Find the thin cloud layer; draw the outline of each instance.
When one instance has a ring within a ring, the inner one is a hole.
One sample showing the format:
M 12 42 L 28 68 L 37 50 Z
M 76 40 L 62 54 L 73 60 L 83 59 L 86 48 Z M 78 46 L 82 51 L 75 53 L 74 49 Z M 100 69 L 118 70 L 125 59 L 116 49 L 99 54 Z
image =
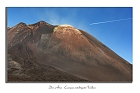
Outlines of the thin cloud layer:
M 92 23 L 89 25 L 94 25 L 106 23 L 119 21 L 128 20 L 133 18 L 127 18 L 125 19 L 121 19 L 108 21 L 100 22 Z

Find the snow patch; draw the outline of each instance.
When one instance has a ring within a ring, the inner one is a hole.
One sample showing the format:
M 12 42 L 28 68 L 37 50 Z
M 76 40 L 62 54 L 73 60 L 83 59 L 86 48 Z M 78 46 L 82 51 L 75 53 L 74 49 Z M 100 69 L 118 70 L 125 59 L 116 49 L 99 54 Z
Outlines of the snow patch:
M 63 24 L 58 26 L 67 27 L 74 27 L 72 26 L 67 24 Z
M 77 29 L 72 26 L 67 24 L 63 24 L 61 25 L 57 25 L 59 26 L 55 27 L 53 31 L 56 32 L 59 28 L 63 28 L 66 29 L 68 28 L 73 29 Z

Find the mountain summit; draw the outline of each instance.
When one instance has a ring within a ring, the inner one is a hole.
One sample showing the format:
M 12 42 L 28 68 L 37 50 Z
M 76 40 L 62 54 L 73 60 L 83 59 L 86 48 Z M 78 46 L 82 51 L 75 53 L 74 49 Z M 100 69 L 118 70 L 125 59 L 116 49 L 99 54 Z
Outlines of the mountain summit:
M 7 59 L 7 81 L 10 82 L 30 82 L 47 81 L 45 82 L 55 81 L 64 82 L 62 81 L 69 82 L 77 82 L 75 81 L 82 82 L 132 82 L 132 64 L 129 63 L 114 52 L 95 38 L 86 32 L 82 30 L 77 29 L 70 25 L 59 25 L 55 26 L 45 22 L 46 21 L 41 21 L 34 24 L 27 25 L 24 23 L 20 23 L 13 27 L 9 29 L 7 29 L 7 45 L 8 47 L 7 52 L 8 50 Z

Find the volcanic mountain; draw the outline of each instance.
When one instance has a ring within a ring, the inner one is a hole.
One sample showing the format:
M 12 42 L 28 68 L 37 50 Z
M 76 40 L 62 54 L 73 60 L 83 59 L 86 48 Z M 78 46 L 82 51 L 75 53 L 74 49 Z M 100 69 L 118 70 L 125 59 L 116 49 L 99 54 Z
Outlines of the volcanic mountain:
M 132 82 L 132 64 L 129 63 L 114 52 L 94 37 L 83 30 L 77 29 L 70 25 L 55 25 L 55 26 L 47 23 L 43 21 L 41 21 L 34 24 L 27 25 L 23 23 L 22 22 L 11 28 L 7 28 L 7 64 L 7 82 L 63 82 Z

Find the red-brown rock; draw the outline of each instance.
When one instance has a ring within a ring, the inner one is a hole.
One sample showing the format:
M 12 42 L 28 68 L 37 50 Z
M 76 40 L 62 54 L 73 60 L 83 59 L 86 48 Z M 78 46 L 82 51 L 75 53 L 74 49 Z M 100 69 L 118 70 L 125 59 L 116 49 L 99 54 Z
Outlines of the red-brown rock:
M 86 32 L 82 30 L 77 29 L 69 25 L 64 25 L 54 26 L 42 21 L 39 22 L 34 24 L 27 25 L 24 23 L 20 23 L 13 27 L 9 29 L 8 30 L 7 35 L 8 39 L 8 55 L 7 72 L 8 70 L 7 77 L 7 81 L 10 82 L 36 82 L 41 81 L 46 82 L 55 81 L 63 82 L 61 81 L 70 82 L 125 82 L 132 82 L 132 64 L 129 63 L 107 47 L 95 38 Z

